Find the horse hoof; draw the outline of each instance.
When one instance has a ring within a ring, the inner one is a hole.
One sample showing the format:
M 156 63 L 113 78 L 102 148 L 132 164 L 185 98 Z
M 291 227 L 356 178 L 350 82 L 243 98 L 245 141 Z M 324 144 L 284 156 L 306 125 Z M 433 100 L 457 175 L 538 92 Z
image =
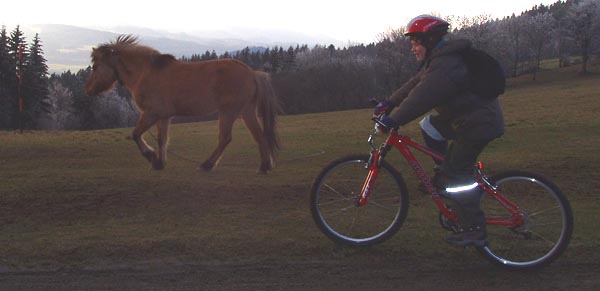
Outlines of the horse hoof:
M 272 169 L 272 167 L 270 166 L 262 166 L 258 169 L 258 173 L 262 174 L 266 174 L 265 175 L 269 173 Z
M 155 170 L 163 170 L 165 167 L 165 162 L 164 162 L 160 160 L 155 160 L 153 161 L 152 162 L 152 168 Z
M 202 163 L 198 169 L 201 169 L 205 171 L 210 171 L 214 168 L 214 164 L 208 161 L 204 161 L 206 162 Z
M 152 151 L 146 151 L 148 152 L 143 152 L 142 154 L 149 162 L 154 163 L 155 160 L 157 160 L 156 154 Z

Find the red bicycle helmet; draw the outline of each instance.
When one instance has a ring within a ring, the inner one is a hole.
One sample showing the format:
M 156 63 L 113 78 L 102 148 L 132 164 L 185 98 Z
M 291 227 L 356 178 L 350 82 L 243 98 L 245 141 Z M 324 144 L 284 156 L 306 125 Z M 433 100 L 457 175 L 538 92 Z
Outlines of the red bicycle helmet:
M 446 21 L 438 17 L 433 16 L 424 14 L 414 18 L 408 23 L 407 27 L 407 31 L 404 36 L 413 36 L 429 34 L 435 32 L 441 32 L 445 33 L 448 29 L 450 24 Z

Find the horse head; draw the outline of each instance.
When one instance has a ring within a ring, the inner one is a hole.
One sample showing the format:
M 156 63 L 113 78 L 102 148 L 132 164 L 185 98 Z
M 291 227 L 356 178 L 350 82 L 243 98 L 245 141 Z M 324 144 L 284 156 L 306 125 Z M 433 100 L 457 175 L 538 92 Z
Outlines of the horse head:
M 92 72 L 87 81 L 85 87 L 86 94 L 90 96 L 97 95 L 112 88 L 118 79 L 118 75 L 115 66 L 117 56 L 115 50 L 107 46 L 102 46 L 98 48 L 94 48 L 91 55 L 92 59 Z
M 112 88 L 117 81 L 121 81 L 119 77 L 119 72 L 117 66 L 119 62 L 119 53 L 131 48 L 139 47 L 137 44 L 137 38 L 130 35 L 120 35 L 115 42 L 112 42 L 102 45 L 97 48 L 93 48 L 91 55 L 92 61 L 92 72 L 87 81 L 85 87 L 86 93 L 91 96 L 104 92 Z

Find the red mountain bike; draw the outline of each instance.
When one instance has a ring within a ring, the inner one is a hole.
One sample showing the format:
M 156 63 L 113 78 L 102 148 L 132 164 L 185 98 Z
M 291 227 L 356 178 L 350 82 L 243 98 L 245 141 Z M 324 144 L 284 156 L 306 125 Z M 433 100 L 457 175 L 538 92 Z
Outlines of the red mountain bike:
M 329 163 L 318 175 L 312 185 L 310 205 L 313 219 L 324 234 L 336 243 L 349 246 L 370 246 L 387 240 L 400 229 L 408 213 L 408 190 L 401 173 L 384 160 L 390 149 L 395 148 L 400 152 L 440 210 L 439 221 L 442 227 L 450 231 L 457 231 L 458 219 L 455 211 L 447 206 L 432 181 L 411 151 L 411 147 L 443 162 L 443 157 L 395 130 L 391 130 L 385 142 L 378 148 L 374 145 L 372 133 L 368 139 L 371 149 L 371 153 L 345 156 Z M 481 162 L 476 165 L 476 180 L 485 193 L 481 203 L 487 219 L 488 245 L 476 249 L 492 262 L 509 269 L 531 269 L 547 265 L 558 257 L 566 248 L 571 238 L 573 227 L 573 218 L 570 204 L 562 192 L 552 181 L 540 175 L 521 171 L 508 171 L 489 177 L 485 175 Z

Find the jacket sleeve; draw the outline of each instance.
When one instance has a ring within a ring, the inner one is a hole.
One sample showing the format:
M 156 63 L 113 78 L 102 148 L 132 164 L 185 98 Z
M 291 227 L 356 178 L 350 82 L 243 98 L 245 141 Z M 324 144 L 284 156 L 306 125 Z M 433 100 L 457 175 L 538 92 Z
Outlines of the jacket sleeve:
M 390 97 L 389 100 L 397 106 L 397 105 L 401 104 L 403 100 L 407 97 L 409 93 L 419 82 L 422 71 L 419 72 L 419 73 L 410 79 L 401 87 L 395 91 L 393 93 Z
M 466 68 L 461 59 L 457 56 L 440 56 L 431 60 L 430 64 L 425 70 L 418 83 L 408 92 L 407 97 L 403 99 L 399 105 L 391 112 L 391 117 L 401 125 L 404 125 L 438 106 L 442 105 L 455 96 L 459 95 L 462 87 L 461 83 L 466 79 Z

